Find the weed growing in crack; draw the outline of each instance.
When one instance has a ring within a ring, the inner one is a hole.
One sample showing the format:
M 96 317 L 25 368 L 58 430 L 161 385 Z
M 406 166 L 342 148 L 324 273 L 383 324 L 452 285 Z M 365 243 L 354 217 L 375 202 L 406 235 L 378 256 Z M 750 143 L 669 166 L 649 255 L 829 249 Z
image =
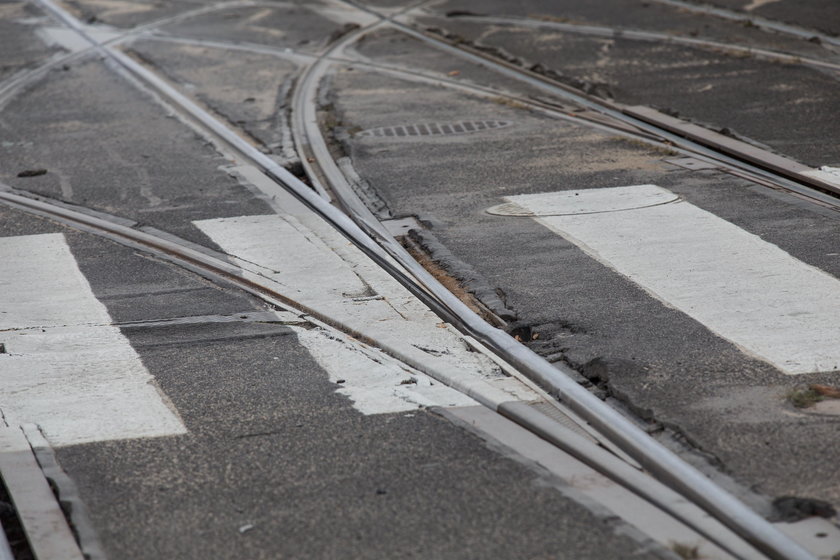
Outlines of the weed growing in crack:
M 823 401 L 825 397 L 817 391 L 811 387 L 806 387 L 802 388 L 796 388 L 790 391 L 787 395 L 787 398 L 795 408 L 809 408 L 818 402 Z
M 671 546 L 672 550 L 678 555 L 682 558 L 687 560 L 700 559 L 699 547 L 695 545 L 695 546 L 688 545 L 678 542 L 674 542 Z

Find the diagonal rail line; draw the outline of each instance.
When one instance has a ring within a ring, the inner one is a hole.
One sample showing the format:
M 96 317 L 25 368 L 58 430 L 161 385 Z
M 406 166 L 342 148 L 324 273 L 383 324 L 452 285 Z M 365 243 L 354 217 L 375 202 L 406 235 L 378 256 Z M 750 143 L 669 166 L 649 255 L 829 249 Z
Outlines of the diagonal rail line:
M 440 316 L 479 341 L 500 357 L 549 390 L 614 443 L 636 460 L 657 478 L 707 511 L 773 560 L 801 560 L 813 558 L 807 552 L 734 497 L 720 488 L 698 471 L 684 462 L 568 376 L 565 368 L 552 365 L 505 333 L 486 323 L 414 261 L 406 258 L 406 252 L 390 236 L 382 235 L 378 225 L 362 217 L 351 219 L 287 171 L 151 72 L 125 54 L 94 39 L 77 20 L 49 0 L 35 0 L 87 40 L 109 59 L 177 105 L 213 134 L 252 162 L 265 173 L 332 225 Z M 511 417 L 517 417 L 517 411 L 511 407 L 498 407 L 499 411 Z M 394 260 L 405 268 L 395 265 Z

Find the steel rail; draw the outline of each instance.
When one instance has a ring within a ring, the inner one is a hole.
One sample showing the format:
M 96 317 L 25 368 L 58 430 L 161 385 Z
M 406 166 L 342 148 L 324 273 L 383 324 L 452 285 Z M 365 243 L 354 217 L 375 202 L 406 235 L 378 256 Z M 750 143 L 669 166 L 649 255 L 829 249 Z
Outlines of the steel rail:
M 267 5 L 267 3 L 254 0 L 231 0 L 161 18 L 126 31 L 101 43 L 107 46 L 115 46 L 131 40 L 159 27 L 206 13 L 236 7 L 243 7 Z M 6 104 L 19 88 L 42 76 L 57 65 L 71 61 L 96 50 L 93 44 L 90 48 L 55 59 L 21 76 L 14 77 L 8 81 L 0 84 L 0 110 Z M 772 179 L 778 186 L 804 197 L 813 199 L 822 204 L 832 206 L 840 204 L 834 196 L 825 196 L 821 192 L 801 188 L 798 184 L 785 179 L 780 181 L 778 177 L 771 177 L 764 174 L 757 182 L 763 184 Z M 211 41 L 191 40 L 174 37 L 150 35 L 150 39 L 165 40 L 173 42 L 198 43 L 213 47 L 245 50 L 280 56 L 277 50 L 259 45 L 239 44 L 227 44 Z M 693 152 L 694 157 L 700 157 L 706 161 L 728 165 L 730 169 L 739 169 L 739 174 L 755 172 L 757 170 L 732 166 L 730 161 L 721 161 L 718 151 L 708 154 L 700 154 L 695 147 L 688 146 L 687 149 Z M 547 104 L 499 93 L 497 95 L 509 97 L 527 105 L 552 110 Z M 329 199 L 329 194 L 321 185 L 316 175 L 311 174 L 318 172 L 310 167 L 308 171 L 316 189 L 323 196 Z M 297 62 L 318 56 L 300 53 L 289 53 L 285 58 Z M 805 181 L 815 182 L 825 190 L 837 192 L 832 186 L 812 177 L 805 177 Z M 581 115 L 573 115 L 566 113 L 563 118 L 577 122 L 593 120 Z M 396 17 L 418 6 L 409 6 L 390 17 Z M 639 130 L 637 123 L 625 122 L 625 126 Z M 629 132 L 620 126 L 613 126 L 615 130 L 624 133 Z M 647 142 L 644 133 L 634 137 Z M 672 148 L 681 148 L 666 138 Z M 299 150 L 305 151 L 308 147 L 298 144 Z M 646 132 L 647 136 L 655 137 L 656 132 Z M 382 21 L 367 26 L 368 30 L 373 26 L 378 26 Z M 303 159 L 305 170 L 308 157 Z M 749 174 L 746 178 L 756 181 Z M 389 68 L 380 64 L 380 68 Z M 400 69 L 390 68 L 396 72 Z M 558 112 L 553 116 L 561 116 Z
M 416 277 L 412 279 L 390 260 L 403 256 L 402 247 L 392 255 L 390 250 L 395 242 L 389 235 L 381 246 L 374 241 L 378 228 L 371 225 L 369 232 L 324 199 L 282 167 L 255 148 L 151 72 L 120 51 L 102 45 L 87 33 L 80 23 L 50 0 L 37 0 L 56 17 L 78 33 L 110 59 L 182 108 L 214 134 L 255 163 L 267 175 L 276 181 L 307 206 L 336 228 L 361 250 L 443 318 L 464 332 L 476 338 L 505 360 L 556 395 L 573 410 L 662 481 L 700 506 L 773 560 L 797 560 L 812 559 L 811 555 L 730 494 L 723 490 L 577 383 L 568 374 L 571 370 L 554 366 L 508 335 L 483 321 L 413 260 L 399 263 Z
M 596 98 L 565 85 L 554 82 L 544 76 L 502 60 L 494 58 L 482 52 L 424 32 L 418 31 L 403 23 L 389 20 L 390 25 L 414 37 L 443 51 L 488 68 L 506 76 L 542 90 L 552 95 L 568 100 L 581 106 L 630 125 L 638 129 L 661 138 L 665 142 L 691 150 L 722 162 L 728 165 L 772 181 L 786 189 L 808 197 L 815 189 L 839 194 L 840 189 L 821 180 L 796 173 L 783 175 L 779 172 L 765 169 L 753 163 L 746 162 L 682 136 L 671 132 L 625 113 L 623 105 Z
M 260 271 L 251 269 L 248 262 L 226 254 L 215 256 L 210 252 L 205 252 L 167 236 L 158 235 L 126 224 L 126 220 L 106 215 L 96 211 L 84 212 L 69 204 L 52 201 L 44 197 L 21 192 L 0 183 L 0 203 L 10 207 L 59 222 L 79 230 L 106 238 L 126 246 L 152 254 L 164 260 L 171 261 L 186 269 L 216 281 L 229 283 L 277 307 L 303 314 L 313 323 L 342 332 L 365 344 L 375 347 L 382 345 L 349 326 L 297 300 L 291 295 L 280 290 L 281 285 L 267 277 Z M 483 404 L 495 408 L 487 398 L 462 387 L 454 387 Z M 398 359 L 442 382 L 447 382 L 428 368 L 424 369 L 400 356 L 394 356 Z
M 695 149 L 679 146 L 658 137 L 653 133 L 642 131 L 628 122 L 616 120 L 599 112 L 580 113 L 544 100 L 525 97 L 509 92 L 397 66 L 348 57 L 322 56 L 324 60 L 343 65 L 356 66 L 383 73 L 389 73 L 410 81 L 435 85 L 442 85 L 448 88 L 493 99 L 501 98 L 515 102 L 547 116 L 643 142 L 655 147 L 664 148 L 711 164 L 726 172 L 764 186 L 786 190 L 811 201 L 833 209 L 840 209 L 840 197 L 794 183 L 777 175 L 769 175 L 765 172 L 778 170 L 780 161 L 786 159 L 745 143 L 726 137 L 729 144 L 741 144 L 742 151 L 750 150 L 749 156 L 740 161 L 741 165 L 735 167 L 720 159 L 720 142 L 706 139 L 715 150 L 712 154 L 704 154 Z M 319 55 L 301 53 L 288 48 L 282 49 L 255 44 L 193 39 L 152 34 L 143 36 L 147 40 L 167 42 L 262 54 L 278 57 L 298 64 L 313 62 Z M 661 130 L 670 130 L 689 140 L 701 138 L 695 131 L 702 127 L 683 122 L 682 131 L 676 126 L 665 127 L 655 119 L 638 117 Z M 321 171 L 308 164 L 308 158 L 303 159 L 304 168 L 323 197 L 328 197 L 321 185 Z M 791 160 L 785 161 L 792 170 L 800 172 L 807 167 Z M 298 150 L 308 150 L 307 140 L 298 139 Z M 639 112 L 633 107 L 626 107 L 623 112 L 630 115 Z M 749 162 L 764 162 L 767 169 L 757 167 Z M 721 135 L 708 131 L 708 137 Z M 668 117 L 660 114 L 660 119 Z
M 101 42 L 102 44 L 114 46 L 130 40 L 139 35 L 166 25 L 204 14 L 233 7 L 259 6 L 259 2 L 252 0 L 227 0 L 219 3 L 201 7 L 158 19 L 121 32 L 115 32 L 116 36 Z M 96 47 L 92 46 L 79 51 L 66 53 L 53 58 L 36 67 L 15 75 L 0 83 L 0 110 L 16 95 L 19 89 L 42 77 L 55 67 L 74 61 L 96 51 Z
M 441 85 L 454 90 L 496 100 L 501 99 L 509 100 L 551 117 L 630 137 L 642 141 L 648 141 L 659 148 L 664 145 L 652 135 L 643 133 L 628 125 L 622 126 L 593 112 L 588 115 L 573 112 L 547 102 L 525 97 L 517 94 L 418 70 L 349 57 L 323 56 L 325 60 L 346 66 L 354 66 L 381 73 L 397 76 L 414 82 L 437 86 Z M 287 48 L 271 47 L 259 44 L 185 38 L 156 34 L 148 34 L 141 36 L 144 40 L 164 42 L 260 54 L 271 56 L 295 63 L 314 63 L 318 55 L 304 53 Z M 701 156 L 670 145 L 668 148 L 690 155 Z
M 227 282 L 260 298 L 269 303 L 304 313 L 310 321 L 324 328 L 333 328 L 373 346 L 380 346 L 379 341 L 371 339 L 360 333 L 277 290 L 276 285 L 268 277 L 256 278 L 261 273 L 248 270 L 245 262 L 232 263 L 196 250 L 168 237 L 136 229 L 123 220 L 103 215 L 99 212 L 87 213 L 65 203 L 49 202 L 42 197 L 25 194 L 0 185 L 0 202 L 14 208 L 47 218 L 157 256 L 216 281 Z M 631 490 L 639 496 L 678 519 L 692 521 L 686 524 L 725 550 L 741 552 L 735 556 L 752 558 L 754 554 L 748 545 L 682 497 L 614 455 L 568 430 L 543 414 L 517 402 L 500 401 L 468 383 L 461 383 L 421 364 L 406 362 L 412 367 L 465 394 L 553 444 Z M 389 352 L 400 360 L 404 357 Z
M 155 256 L 216 282 L 230 285 L 247 292 L 272 305 L 300 315 L 302 320 L 327 330 L 334 336 L 346 336 L 374 347 L 379 346 L 378 341 L 370 339 L 280 291 L 276 282 L 242 266 L 245 262 L 229 262 L 222 253 L 218 256 L 200 251 L 176 238 L 139 229 L 122 219 L 15 190 L 0 183 L 0 204 L 57 222 Z M 678 494 L 617 456 L 571 430 L 525 403 L 517 401 L 503 401 L 473 384 L 460 382 L 443 372 L 402 362 L 400 367 L 414 367 L 440 382 L 470 397 L 573 456 L 588 466 L 597 465 L 597 470 L 678 519 L 693 519 L 693 523 L 685 523 L 726 551 L 736 551 L 735 557 L 755 558 L 755 551 L 729 530 Z M 538 386 L 531 385 L 537 393 L 546 396 Z
M 742 22 L 748 22 L 758 27 L 793 36 L 802 39 L 809 40 L 815 38 L 819 39 L 821 43 L 840 47 L 840 38 L 814 30 L 765 18 L 704 3 L 700 3 L 683 0 L 652 0 L 658 3 L 701 14 L 710 15 L 724 19 Z
M 809 187 L 802 186 L 768 172 L 778 168 L 779 163 L 786 163 L 797 169 L 805 168 L 805 166 L 742 142 L 708 131 L 707 137 L 722 137 L 715 140 L 718 145 L 723 139 L 732 144 L 742 144 L 741 148 L 751 153 L 736 167 L 721 159 L 717 151 L 709 154 L 684 146 L 676 145 L 653 134 L 638 129 L 628 122 L 615 120 L 598 112 L 580 113 L 552 103 L 547 100 L 528 98 L 482 86 L 457 81 L 441 76 L 435 76 L 394 66 L 336 57 L 330 57 L 326 59 L 340 64 L 357 66 L 384 73 L 389 73 L 410 81 L 443 86 L 456 90 L 485 97 L 489 99 L 500 98 L 512 101 L 543 115 L 645 143 L 653 147 L 662 148 L 709 163 L 723 171 L 766 187 L 785 190 L 810 201 L 840 211 L 840 197 Z M 687 140 L 701 136 L 694 131 L 702 127 L 685 123 L 682 132 L 675 126 L 671 130 L 684 135 Z M 769 170 L 752 165 L 749 161 L 764 161 Z M 650 124 L 666 130 L 661 123 L 650 117 Z M 627 107 L 627 114 L 638 113 L 638 108 Z M 666 118 L 665 114 L 659 114 L 659 120 Z
M 540 20 L 532 18 L 512 16 L 458 15 L 453 19 L 482 23 L 488 23 L 505 26 L 519 26 L 540 29 L 550 29 L 573 34 L 614 39 L 625 39 L 649 42 L 660 42 L 729 54 L 745 55 L 788 64 L 798 64 L 840 72 L 840 64 L 791 53 L 771 50 L 759 47 L 754 47 L 664 33 L 602 26 Z
M 336 51 L 336 45 L 345 45 L 383 25 L 386 22 L 377 15 L 378 20 L 349 33 L 335 43 L 326 47 L 304 72 L 293 91 L 291 104 L 303 110 L 292 111 L 291 125 L 294 142 L 306 175 L 317 191 L 330 201 L 331 197 L 325 183 L 330 184 L 339 175 L 343 176 L 336 166 L 326 169 L 319 165 L 311 165 L 315 160 L 313 148 L 310 144 L 311 139 L 309 135 L 303 133 L 310 124 L 317 121 L 317 104 L 305 102 L 300 98 L 300 92 L 310 89 L 300 87 L 301 82 L 310 79 L 312 65 L 317 65 L 323 62 L 332 53 Z M 353 199 L 348 199 L 340 202 L 352 217 L 357 212 L 362 213 L 367 209 L 361 201 Z M 386 239 L 391 237 L 385 228 L 379 224 L 378 219 L 368 225 L 381 237 Z M 400 15 L 427 3 L 429 0 L 421 0 L 409 6 L 397 11 L 394 15 Z
M 393 239 L 384 227 L 373 216 L 363 202 L 356 197 L 344 196 L 333 187 L 344 180 L 344 175 L 333 160 L 321 136 L 310 134 L 313 127 L 318 128 L 317 103 L 311 96 L 317 89 L 318 81 L 323 77 L 328 57 L 338 50 L 337 46 L 349 44 L 365 34 L 373 31 L 385 23 L 380 21 L 350 33 L 331 46 L 307 67 L 297 81 L 292 93 L 291 128 L 296 147 L 306 174 L 318 189 L 326 191 L 328 187 L 331 193 L 337 196 L 337 201 L 348 213 L 351 217 L 364 216 L 361 224 L 358 219 L 352 220 L 380 243 Z M 330 155 L 325 160 L 324 153 Z
M 662 148 L 709 163 L 730 174 L 770 188 L 781 188 L 816 203 L 840 211 L 840 198 L 811 188 L 800 188 L 798 192 L 777 176 L 774 181 L 764 176 L 759 176 L 745 169 L 731 166 L 717 158 L 702 154 L 696 151 L 663 141 L 653 134 L 639 130 L 630 124 L 616 120 L 597 112 L 580 113 L 544 100 L 525 97 L 513 93 L 450 78 L 388 64 L 377 63 L 350 57 L 322 56 L 324 60 L 347 66 L 355 66 L 377 72 L 393 75 L 409 81 L 437 86 L 443 86 L 458 91 L 483 97 L 492 100 L 505 99 L 519 104 L 528 109 L 550 117 L 645 143 L 653 147 Z M 291 49 L 280 49 L 257 44 L 189 39 L 152 34 L 143 36 L 148 40 L 201 46 L 269 55 L 297 63 L 316 61 L 317 55 L 300 53 Z M 320 175 L 311 175 L 311 181 L 319 181 Z M 773 154 L 768 154 L 768 158 L 778 158 Z M 308 146 L 306 139 L 299 144 Z M 755 151 L 762 152 L 757 148 L 747 145 Z M 313 173 L 322 173 L 316 168 Z
M 456 315 L 468 334 L 475 337 L 508 362 L 552 393 L 621 449 L 671 487 L 691 499 L 769 557 L 781 559 L 812 558 L 807 552 L 735 498 L 709 481 L 705 476 L 659 444 L 618 413 L 572 380 L 572 371 L 564 366 L 552 365 L 513 338 L 488 324 L 442 286 L 406 252 L 392 236 L 377 236 L 377 241 L 450 311 Z M 318 127 L 314 106 L 317 85 L 330 63 L 322 58 L 310 66 L 299 82 L 300 95 L 296 95 L 296 113 L 304 115 L 298 122 L 318 163 L 322 166 L 321 175 L 327 178 L 337 198 L 350 210 L 355 221 L 368 232 L 376 236 L 378 221 L 356 196 L 332 158 Z M 366 31 L 360 30 L 334 44 L 330 52 L 334 52 L 353 42 Z

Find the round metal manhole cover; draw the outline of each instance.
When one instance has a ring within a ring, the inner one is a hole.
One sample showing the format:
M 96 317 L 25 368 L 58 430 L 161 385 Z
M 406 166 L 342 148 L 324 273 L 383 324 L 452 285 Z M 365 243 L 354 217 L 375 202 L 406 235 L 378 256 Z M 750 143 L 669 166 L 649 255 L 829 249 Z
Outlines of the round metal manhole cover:
M 461 135 L 508 127 L 513 123 L 509 121 L 493 120 L 479 120 L 477 121 L 462 121 L 409 124 L 368 129 L 357 133 L 357 137 L 400 137 L 423 136 Z

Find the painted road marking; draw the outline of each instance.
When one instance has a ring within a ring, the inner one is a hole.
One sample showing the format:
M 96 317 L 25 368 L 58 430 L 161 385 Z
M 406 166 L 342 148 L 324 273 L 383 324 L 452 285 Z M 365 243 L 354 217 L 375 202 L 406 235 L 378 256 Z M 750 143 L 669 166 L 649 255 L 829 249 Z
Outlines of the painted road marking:
M 391 355 L 417 369 L 437 372 L 439 379 L 446 377 L 448 383 L 471 396 L 475 390 L 497 401 L 537 398 L 524 385 L 502 373 L 500 369 L 479 353 L 470 351 L 463 340 L 406 290 L 319 218 L 276 214 L 204 220 L 193 223 L 244 268 L 246 275 L 257 274 L 276 283 L 279 291 L 351 331 L 373 340 Z M 342 348 L 322 337 L 311 338 L 299 332 L 300 341 L 332 378 L 347 380 L 338 390 L 352 399 L 356 408 L 367 414 L 400 411 L 421 406 L 463 406 L 474 401 L 425 375 L 410 374 L 396 364 L 375 368 L 375 361 L 352 349 Z
M 96 298 L 80 270 L 62 233 L 0 238 L 0 341 L 6 348 L 0 356 L 0 407 L 8 422 L 38 424 L 52 445 L 59 446 L 106 440 L 161 436 L 186 433 L 185 425 L 169 407 L 137 354 L 118 328 L 114 327 L 106 309 Z
M 682 200 L 651 206 L 651 201 L 675 196 L 670 191 L 654 185 L 633 186 L 505 197 L 508 201 L 531 213 L 538 222 L 577 245 L 589 255 L 627 277 L 658 299 L 690 316 L 752 356 L 765 360 L 787 374 L 834 371 L 840 369 L 840 281 L 832 275 L 800 261 L 778 247 L 710 213 Z M 624 209 L 616 209 L 614 199 L 619 199 Z
M 298 339 L 316 361 L 327 373 L 331 381 L 337 384 L 336 392 L 345 395 L 352 401 L 354 408 L 366 415 L 412 411 L 422 407 L 444 406 L 449 407 L 472 406 L 478 405 L 474 400 L 414 370 L 408 370 L 398 362 L 380 352 L 338 339 L 319 329 L 296 329 Z
M 822 180 L 835 186 L 840 188 L 840 167 L 822 166 L 820 168 L 803 171 L 802 174 L 806 176 Z

